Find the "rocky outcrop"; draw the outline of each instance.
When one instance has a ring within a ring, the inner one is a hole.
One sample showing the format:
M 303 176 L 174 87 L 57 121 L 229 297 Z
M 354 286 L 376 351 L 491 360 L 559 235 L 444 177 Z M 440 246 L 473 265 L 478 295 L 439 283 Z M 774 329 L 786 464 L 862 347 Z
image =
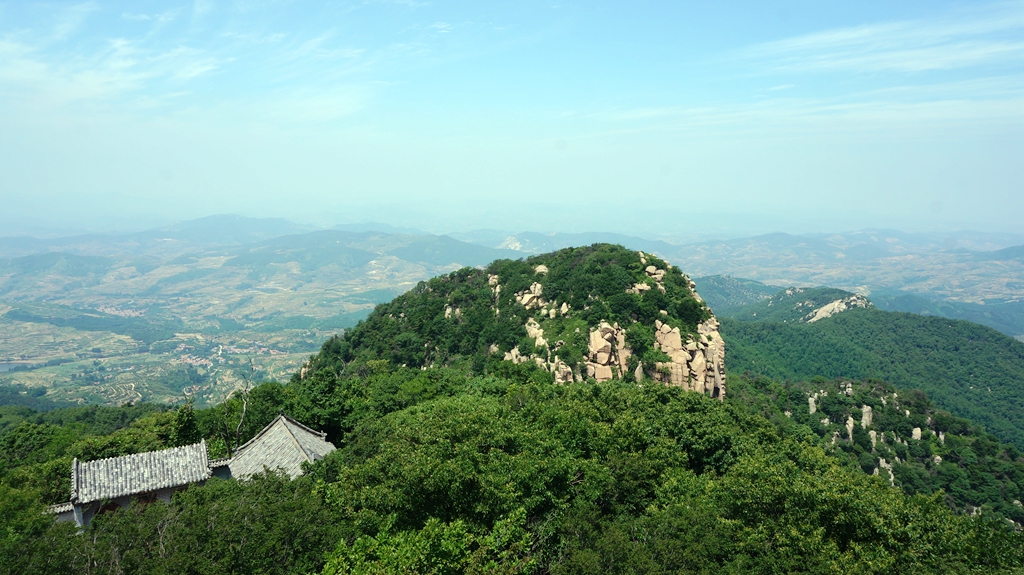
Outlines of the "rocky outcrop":
M 873 410 L 871 406 L 866 405 L 862 405 L 862 414 L 861 423 L 862 427 L 866 429 L 872 425 L 873 414 Z
M 631 351 L 625 341 L 625 330 L 616 325 L 611 325 L 603 321 L 596 329 L 591 330 L 589 337 L 588 361 L 586 365 L 587 376 L 595 379 L 600 382 L 609 380 L 616 376 L 621 377 L 627 371 Z
M 530 287 L 514 294 L 515 300 L 531 313 L 524 326 L 528 337 L 533 340 L 535 351 L 528 355 L 521 354 L 517 348 L 503 354 L 506 360 L 518 363 L 533 362 L 551 372 L 558 383 L 567 383 L 589 377 L 601 382 L 629 375 L 632 352 L 625 339 L 626 327 L 604 321 L 589 331 L 586 358 L 575 373 L 556 354 L 562 341 L 552 343 L 545 335 L 543 327 L 548 319 L 572 316 L 572 308 L 568 302 L 546 301 L 542 282 L 549 273 L 548 267 L 542 264 L 534 267 L 535 278 Z M 663 319 L 655 322 L 655 348 L 665 353 L 670 360 L 652 365 L 635 365 L 631 373 L 638 382 L 647 377 L 666 384 L 704 393 L 723 399 L 725 392 L 725 344 L 720 334 L 718 321 L 712 317 L 697 326 L 697 334 L 685 333 L 669 324 L 670 319 L 666 311 L 661 311 Z M 642 252 L 638 254 L 644 267 L 642 280 L 627 288 L 625 292 L 640 295 L 652 290 L 668 293 L 664 281 L 672 268 L 667 262 L 646 256 Z M 496 301 L 502 292 L 498 275 L 488 275 L 488 282 Z M 694 282 L 689 281 L 690 290 L 697 301 L 702 301 L 696 293 Z M 457 312 L 457 308 L 445 309 L 445 317 L 453 317 Z
M 725 372 L 724 368 L 725 350 L 724 340 L 720 336 L 718 321 L 712 318 L 698 325 L 696 336 L 689 336 L 684 344 L 680 330 L 658 320 L 655 323 L 656 347 L 669 356 L 670 361 L 658 363 L 652 376 L 656 380 L 671 385 L 681 386 L 689 390 L 702 392 L 724 400 L 725 390 Z
M 528 337 L 533 338 L 535 347 L 547 350 L 546 357 L 542 357 L 532 354 L 526 357 L 520 353 L 517 347 L 504 354 L 504 360 L 516 363 L 524 363 L 532 361 L 539 367 L 552 373 L 556 383 L 569 383 L 578 380 L 570 367 L 554 354 L 552 353 L 548 342 L 544 336 L 544 331 L 536 320 L 532 317 L 527 320 L 525 327 Z M 556 351 L 563 342 L 555 342 Z M 497 351 L 496 346 L 492 346 L 491 354 Z
M 804 323 L 812 323 L 827 318 L 844 311 L 855 308 L 866 308 L 872 305 L 866 297 L 859 295 L 854 295 L 847 298 L 836 300 L 812 311 L 803 318 Z
M 516 300 L 527 309 L 538 309 L 545 306 L 545 302 L 542 297 L 543 291 L 543 286 L 538 282 L 534 282 L 529 289 L 516 293 Z
M 874 471 L 874 475 L 880 475 L 879 470 L 881 469 L 886 471 L 891 485 L 894 485 L 894 475 L 892 465 L 885 460 L 884 458 L 880 458 L 878 464 Z
M 638 381 L 648 374 L 656 381 L 724 399 L 725 389 L 724 354 L 724 343 L 718 330 L 718 322 L 713 319 L 700 325 L 696 336 L 689 336 L 684 344 L 680 330 L 658 320 L 655 324 L 655 347 L 669 356 L 670 361 L 658 363 L 654 366 L 638 366 L 633 375 Z M 600 382 L 624 375 L 628 370 L 631 351 L 625 340 L 625 330 L 619 326 L 603 322 L 589 333 L 589 352 L 586 367 L 588 376 Z

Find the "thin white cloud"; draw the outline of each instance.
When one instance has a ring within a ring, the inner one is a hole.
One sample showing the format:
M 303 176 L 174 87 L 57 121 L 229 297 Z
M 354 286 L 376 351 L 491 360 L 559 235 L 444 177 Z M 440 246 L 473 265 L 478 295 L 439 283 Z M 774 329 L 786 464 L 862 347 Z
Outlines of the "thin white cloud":
M 933 84 L 928 86 L 904 85 L 857 93 L 835 98 L 778 97 L 745 104 L 694 106 L 681 105 L 600 111 L 585 116 L 607 122 L 613 131 L 621 130 L 629 132 L 686 130 L 705 127 L 754 131 L 782 126 L 812 126 L 817 127 L 863 129 L 888 128 L 895 125 L 949 125 L 961 122 L 1003 125 L 1010 123 L 1024 125 L 1024 81 L 1020 78 L 1009 76 Z
M 747 59 L 758 61 L 770 70 L 809 71 L 850 71 L 869 72 L 884 71 L 913 72 L 954 69 L 1010 61 L 1024 61 L 1024 41 L 1020 40 L 1024 25 L 1024 3 L 1016 2 L 1009 4 L 998 4 L 974 11 L 961 13 L 947 19 L 930 21 L 922 20 L 882 23 L 823 31 L 756 45 L 744 50 L 742 54 Z
M 61 40 L 66 39 L 79 29 L 89 14 L 98 10 L 98 7 L 93 1 L 74 5 L 57 13 L 57 20 L 53 30 L 53 35 L 54 39 Z
M 20 95 L 57 104 L 94 100 L 110 100 L 143 91 L 155 81 L 163 80 L 186 81 L 212 73 L 232 59 L 212 56 L 204 50 L 180 46 L 161 52 L 154 52 L 129 39 L 113 38 L 93 54 L 81 55 L 63 55 L 55 59 L 42 48 L 8 40 L 0 40 L 0 92 L 10 95 Z
M 150 14 L 141 14 L 122 13 L 121 18 L 125 20 L 134 21 L 142 21 L 146 22 L 150 21 L 161 22 L 168 22 L 174 19 L 174 12 L 162 12 L 164 13 Z
M 195 0 L 193 6 L 193 14 L 199 16 L 203 15 L 213 10 L 215 4 L 210 0 Z
M 319 36 L 302 41 L 290 48 L 285 49 L 278 57 L 280 61 L 287 62 L 312 58 L 327 59 L 348 59 L 355 58 L 362 54 L 365 50 L 353 48 L 342 48 L 330 46 L 330 41 L 333 37 L 333 33 L 326 33 Z

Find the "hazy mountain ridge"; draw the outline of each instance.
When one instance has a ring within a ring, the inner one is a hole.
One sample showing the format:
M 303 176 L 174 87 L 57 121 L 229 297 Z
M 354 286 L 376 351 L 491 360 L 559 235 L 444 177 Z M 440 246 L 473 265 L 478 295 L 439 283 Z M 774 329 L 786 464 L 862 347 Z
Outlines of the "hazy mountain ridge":
M 780 232 L 750 237 L 676 244 L 620 234 L 557 234 L 489 232 L 457 234 L 461 239 L 494 247 L 500 246 L 527 253 L 536 253 L 594 241 L 606 241 L 655 254 L 685 269 L 695 277 L 719 275 L 753 279 L 773 285 L 806 287 L 827 286 L 857 292 L 864 286 L 902 290 L 932 299 L 981 304 L 1013 302 L 1024 298 L 1024 262 L 1018 257 L 1022 247 L 1012 245 L 1024 239 L 1020 234 L 991 234 L 976 232 L 958 232 L 954 234 L 907 233 L 894 230 L 865 230 L 835 234 L 814 234 L 796 235 Z
M 184 383 L 202 388 L 199 399 L 221 399 L 239 383 L 249 356 L 266 377 L 287 377 L 322 340 L 364 318 L 376 304 L 387 301 L 429 276 L 466 266 L 482 265 L 511 253 L 462 242 L 447 237 L 326 230 L 294 234 L 295 226 L 287 222 L 217 217 L 142 234 L 66 238 L 56 243 L 77 253 L 47 251 L 57 244 L 41 239 L 37 253 L 0 260 L 0 361 L 35 370 L 4 373 L 0 380 L 58 390 L 61 401 L 179 400 Z
M 768 284 L 806 287 L 827 286 L 858 292 L 867 286 L 901 290 L 933 299 L 981 304 L 1011 302 L 1024 298 L 1024 262 L 1014 259 L 995 261 L 984 256 L 930 247 L 905 246 L 902 242 L 888 242 L 883 238 L 851 245 L 841 242 L 830 243 L 821 238 L 808 238 L 783 234 L 772 234 L 753 238 L 695 244 L 681 247 L 671 260 L 699 277 L 724 274 L 757 280 Z
M 821 290 L 834 290 L 836 297 L 866 296 L 873 305 L 884 311 L 903 312 L 971 321 L 992 328 L 1017 339 L 1024 337 L 1024 302 L 1014 301 L 1003 303 L 978 304 L 934 299 L 905 291 L 863 285 L 857 294 L 833 288 L 791 288 L 817 290 L 811 293 L 817 293 Z M 764 312 L 751 305 L 783 293 L 785 290 L 753 280 L 733 278 L 729 276 L 709 276 L 695 279 L 702 294 L 707 293 L 706 299 L 720 317 L 737 317 L 742 313 L 747 320 L 752 314 Z
M 884 230 L 814 238 L 781 234 L 685 246 L 615 234 L 511 234 L 482 232 L 498 245 L 511 235 L 531 241 L 516 250 L 501 250 L 448 237 L 366 231 L 379 224 L 351 224 L 347 230 L 311 230 L 284 221 L 218 216 L 141 233 L 79 236 L 55 239 L 0 238 L 0 253 L 18 256 L 0 258 L 0 311 L 14 314 L 0 319 L 8 336 L 0 342 L 0 361 L 17 362 L 16 366 L 37 365 L 56 360 L 72 362 L 0 377 L 32 386 L 61 384 L 65 400 L 113 401 L 131 397 L 175 397 L 174 386 L 149 394 L 147 379 L 161 381 L 166 373 L 180 373 L 194 361 L 201 375 L 207 362 L 218 363 L 216 349 L 273 349 L 281 354 L 256 356 L 256 364 L 279 378 L 295 369 L 320 340 L 363 319 L 373 307 L 414 286 L 420 280 L 464 266 L 484 265 L 495 259 L 523 257 L 524 246 L 559 245 L 586 238 L 612 239 L 693 270 L 687 258 L 700 259 L 713 252 L 714 266 L 753 270 L 777 284 L 806 286 L 820 276 L 830 281 L 820 283 L 859 293 L 881 293 L 883 289 L 852 284 L 841 259 L 819 265 L 822 272 L 808 275 L 801 250 L 877 243 L 890 250 L 905 244 L 938 250 L 942 241 Z M 900 309 L 975 320 L 1017 336 L 1024 333 L 1024 304 L 1014 302 L 983 305 L 939 300 L 934 293 L 925 303 L 898 291 L 895 297 L 878 297 L 882 309 Z M 939 251 L 927 255 L 908 253 L 896 256 L 899 261 L 873 260 L 857 274 L 880 268 L 900 285 L 911 273 L 917 284 L 951 276 L 947 264 L 924 269 L 916 263 L 932 257 L 964 258 L 964 254 Z M 1012 272 L 1017 260 L 959 263 L 968 273 L 952 270 L 956 285 L 946 281 L 951 291 L 982 289 L 992 293 L 1017 294 L 1012 279 L 995 286 L 977 266 L 997 265 Z M 750 280 L 736 280 L 731 287 L 698 287 L 715 309 L 731 313 L 728 302 L 751 303 L 735 297 L 760 298 L 775 289 Z M 96 378 L 94 360 L 116 371 L 85 388 L 70 378 Z M 208 384 L 216 399 L 229 391 L 233 375 L 221 385 L 216 367 Z M 154 334 L 174 333 L 173 344 L 145 352 L 147 342 L 155 342 Z M 182 359 L 184 352 L 167 355 L 180 345 L 196 348 L 198 354 Z
M 864 296 L 833 288 L 794 288 L 790 287 L 766 298 L 758 302 L 742 306 L 722 308 L 722 317 L 728 317 L 741 321 L 770 321 L 786 323 L 813 323 L 852 309 L 874 307 Z

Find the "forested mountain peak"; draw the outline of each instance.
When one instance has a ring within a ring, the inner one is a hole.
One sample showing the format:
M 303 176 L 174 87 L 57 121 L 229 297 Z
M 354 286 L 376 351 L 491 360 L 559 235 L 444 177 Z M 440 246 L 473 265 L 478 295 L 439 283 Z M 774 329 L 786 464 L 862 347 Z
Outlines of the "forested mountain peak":
M 778 292 L 753 304 L 734 309 L 724 310 L 723 315 L 742 321 L 768 321 L 786 323 L 813 323 L 852 309 L 862 309 L 875 307 L 865 296 L 839 289 L 823 287 L 808 288 L 796 287 L 789 287 Z
M 469 362 L 479 374 L 498 361 L 538 368 L 559 383 L 617 378 L 633 381 L 647 378 L 720 396 L 724 393 L 724 347 L 715 318 L 694 289 L 694 283 L 676 267 L 655 256 L 608 243 L 568 249 L 518 260 L 497 260 L 485 268 L 465 268 L 425 282 L 391 302 L 383 304 L 353 330 L 327 343 L 300 374 L 300 378 L 322 367 L 379 360 L 412 367 L 441 366 Z

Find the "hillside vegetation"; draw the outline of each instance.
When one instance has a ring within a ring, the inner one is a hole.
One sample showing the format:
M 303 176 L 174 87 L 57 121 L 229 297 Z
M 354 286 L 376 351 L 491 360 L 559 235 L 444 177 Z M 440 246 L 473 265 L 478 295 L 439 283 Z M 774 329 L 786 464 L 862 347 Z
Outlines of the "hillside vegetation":
M 293 482 L 272 473 L 241 482 L 212 479 L 175 496 L 171 504 L 154 503 L 96 517 L 84 536 L 40 513 L 44 502 L 66 496 L 66 470 L 71 456 L 94 458 L 172 445 L 191 420 L 197 432 L 217 442 L 222 420 L 238 415 L 238 398 L 214 409 L 120 417 L 104 411 L 79 424 L 24 421 L 0 437 L 5 464 L 0 501 L 9 528 L 0 543 L 0 571 L 15 573 L 113 572 L 198 573 L 260 572 L 265 573 L 657 573 L 680 572 L 792 573 L 796 572 L 965 573 L 1024 566 L 1024 540 L 1000 518 L 955 514 L 940 496 L 905 495 L 882 478 L 867 475 L 806 438 L 736 404 L 662 385 L 641 386 L 620 381 L 558 385 L 530 382 L 528 365 L 517 365 L 505 376 L 475 376 L 453 368 L 413 369 L 370 360 L 360 372 L 341 376 L 328 370 L 284 386 L 265 383 L 251 393 L 245 440 L 282 409 L 307 421 L 340 421 L 331 438 L 340 448 Z
M 719 316 L 728 317 L 730 308 L 738 308 L 757 303 L 775 294 L 779 291 L 777 287 L 769 286 L 757 281 L 723 275 L 694 278 L 698 290 L 705 301 Z
M 648 380 L 637 382 L 629 372 L 599 383 L 581 370 L 588 332 L 604 321 L 635 327 L 630 338 L 638 365 L 655 358 L 646 322 L 666 322 L 691 335 L 710 316 L 681 273 L 656 259 L 610 246 L 595 246 L 522 261 L 497 261 L 485 270 L 466 269 L 437 278 L 378 308 L 355 329 L 326 343 L 287 384 L 265 383 L 211 408 L 166 411 L 148 406 L 35 411 L 23 406 L 0 412 L 0 510 L 8 523 L 0 542 L 0 571 L 14 573 L 550 573 L 979 573 L 1024 568 L 1024 534 L 1010 524 L 1021 465 L 1019 453 L 998 443 L 969 422 L 933 410 L 923 395 L 899 395 L 899 414 L 895 389 L 879 383 L 822 382 L 799 384 L 731 378 L 736 388 L 724 401 Z M 152 503 L 97 516 L 82 535 L 42 513 L 44 504 L 67 500 L 70 458 L 94 459 L 206 440 L 214 458 L 249 439 L 282 411 L 327 433 L 338 449 L 294 480 L 270 472 L 246 481 L 210 480 L 176 495 L 170 504 Z M 836 424 L 814 424 L 821 412 L 838 421 L 876 407 L 875 427 L 890 443 L 865 445 L 863 426 L 844 438 Z M 549 361 L 515 361 L 514 349 L 542 360 L 552 354 L 575 368 L 580 381 L 554 384 Z M 883 458 L 892 458 L 894 476 L 870 474 Z M 809 414 L 807 394 L 822 396 L 819 414 Z M 926 431 L 905 443 L 908 423 Z M 546 335 L 527 335 L 531 319 Z M 652 276 L 644 263 L 667 271 Z
M 478 374 L 484 372 L 488 361 L 497 361 L 515 349 L 519 356 L 535 358 L 569 368 L 575 381 L 587 376 L 583 359 L 589 354 L 590 331 L 602 321 L 623 327 L 627 344 L 633 349 L 632 362 L 622 375 L 628 379 L 641 363 L 651 372 L 657 362 L 669 359 L 655 349 L 655 321 L 679 329 L 682 336 L 695 335 L 699 324 L 711 317 L 708 308 L 694 296 L 688 277 L 656 257 L 606 244 L 582 248 L 570 248 L 524 260 L 499 260 L 484 269 L 467 268 L 424 282 L 392 302 L 378 306 L 372 314 L 341 338 L 330 341 L 310 365 L 315 370 L 325 362 L 339 365 L 384 358 L 394 364 L 411 366 L 456 365 L 467 361 Z M 662 270 L 659 275 L 649 271 Z
M 964 321 L 866 309 L 853 309 L 814 323 L 746 322 L 722 319 L 722 333 L 729 350 L 729 368 L 732 373 L 748 372 L 778 379 L 798 380 L 821 376 L 831 379 L 843 377 L 860 379 L 875 378 L 890 382 L 902 389 L 921 389 L 940 407 L 981 424 L 1002 440 L 1024 449 L 1024 344 L 987 327 Z
M 730 382 L 731 399 L 768 419 L 789 433 L 808 438 L 818 437 L 817 444 L 851 468 L 882 476 L 909 494 L 943 494 L 947 505 L 961 513 L 981 513 L 999 516 L 1020 524 L 1024 523 L 1024 489 L 1024 458 L 1015 446 L 1004 444 L 977 424 L 934 407 L 927 395 L 919 390 L 898 391 L 892 384 L 879 380 L 826 380 L 820 377 L 807 381 L 779 381 L 761 377 L 735 377 Z

